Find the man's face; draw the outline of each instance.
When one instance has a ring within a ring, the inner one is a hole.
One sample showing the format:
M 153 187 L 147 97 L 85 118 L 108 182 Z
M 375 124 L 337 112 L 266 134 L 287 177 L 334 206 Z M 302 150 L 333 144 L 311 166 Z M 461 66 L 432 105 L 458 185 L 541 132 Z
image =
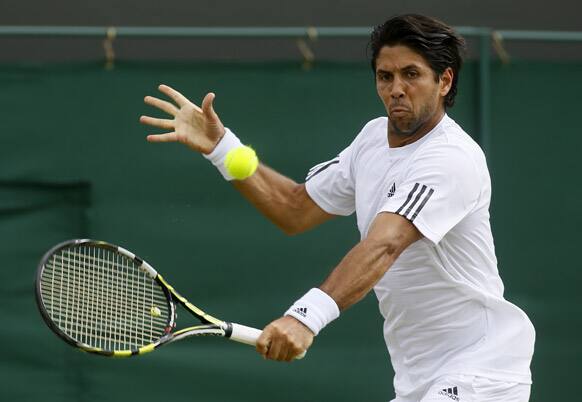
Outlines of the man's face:
M 448 93 L 452 79 L 452 72 L 451 68 L 447 68 L 439 80 L 435 80 L 435 74 L 422 56 L 408 47 L 400 45 L 384 46 L 380 51 L 376 61 L 376 85 L 377 91 L 385 106 L 389 120 L 389 127 L 392 132 L 400 136 L 413 136 L 421 130 L 437 123 L 444 109 L 443 97 Z

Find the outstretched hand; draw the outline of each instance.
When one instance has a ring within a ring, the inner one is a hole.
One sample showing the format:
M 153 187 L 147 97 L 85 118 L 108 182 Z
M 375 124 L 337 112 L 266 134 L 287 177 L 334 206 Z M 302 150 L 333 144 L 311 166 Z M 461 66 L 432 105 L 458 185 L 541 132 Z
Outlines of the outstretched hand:
M 162 134 L 152 134 L 147 136 L 148 142 L 179 142 L 196 151 L 207 154 L 212 152 L 226 131 L 213 107 L 215 93 L 208 93 L 203 99 L 201 108 L 190 101 L 180 93 L 167 85 L 159 85 L 159 91 L 171 98 L 174 103 L 150 96 L 144 97 L 144 102 L 161 110 L 173 117 L 172 119 L 164 119 L 145 116 L 140 117 L 140 123 L 170 131 Z

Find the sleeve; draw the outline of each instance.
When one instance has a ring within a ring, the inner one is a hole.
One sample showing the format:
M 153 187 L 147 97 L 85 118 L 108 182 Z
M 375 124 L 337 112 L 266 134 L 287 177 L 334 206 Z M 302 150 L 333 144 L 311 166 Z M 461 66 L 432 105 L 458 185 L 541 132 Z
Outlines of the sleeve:
M 421 233 L 434 244 L 438 244 L 443 237 L 475 208 L 482 192 L 482 186 L 476 165 L 472 158 L 470 153 L 458 146 L 446 144 L 442 144 L 438 146 L 431 146 L 426 149 L 420 150 L 418 155 L 414 157 L 402 181 L 395 190 L 394 196 L 388 199 L 380 209 L 380 212 L 390 212 L 398 214 L 411 221 Z
M 353 175 L 353 154 L 354 142 L 336 157 L 328 161 L 316 165 L 309 170 L 306 179 L 306 190 L 315 203 L 328 213 L 336 215 L 349 216 L 355 211 L 355 187 Z

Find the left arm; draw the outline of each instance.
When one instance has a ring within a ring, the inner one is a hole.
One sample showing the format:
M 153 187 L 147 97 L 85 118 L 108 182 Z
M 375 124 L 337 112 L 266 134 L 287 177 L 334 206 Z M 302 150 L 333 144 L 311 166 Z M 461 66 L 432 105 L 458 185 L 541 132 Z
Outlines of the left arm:
M 331 297 L 342 311 L 361 300 L 373 287 L 388 270 L 401 253 L 411 244 L 423 237 L 415 226 L 402 216 L 387 212 L 378 214 L 371 226 L 367 237 L 351 249 L 319 288 Z M 286 316 L 274 321 L 265 328 L 257 343 L 257 351 L 268 359 L 290 361 L 309 347 L 313 341 L 314 334 L 294 317 Z

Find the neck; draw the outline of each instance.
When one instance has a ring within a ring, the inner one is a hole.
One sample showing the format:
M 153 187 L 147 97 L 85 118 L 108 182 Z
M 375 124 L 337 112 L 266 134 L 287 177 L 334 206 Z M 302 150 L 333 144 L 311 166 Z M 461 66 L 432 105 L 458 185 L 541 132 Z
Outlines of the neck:
M 445 114 L 445 110 L 438 110 L 435 114 L 422 124 L 412 133 L 403 134 L 398 132 L 389 121 L 388 128 L 388 141 L 390 148 L 396 148 L 411 144 L 421 139 L 433 129 L 441 120 Z

